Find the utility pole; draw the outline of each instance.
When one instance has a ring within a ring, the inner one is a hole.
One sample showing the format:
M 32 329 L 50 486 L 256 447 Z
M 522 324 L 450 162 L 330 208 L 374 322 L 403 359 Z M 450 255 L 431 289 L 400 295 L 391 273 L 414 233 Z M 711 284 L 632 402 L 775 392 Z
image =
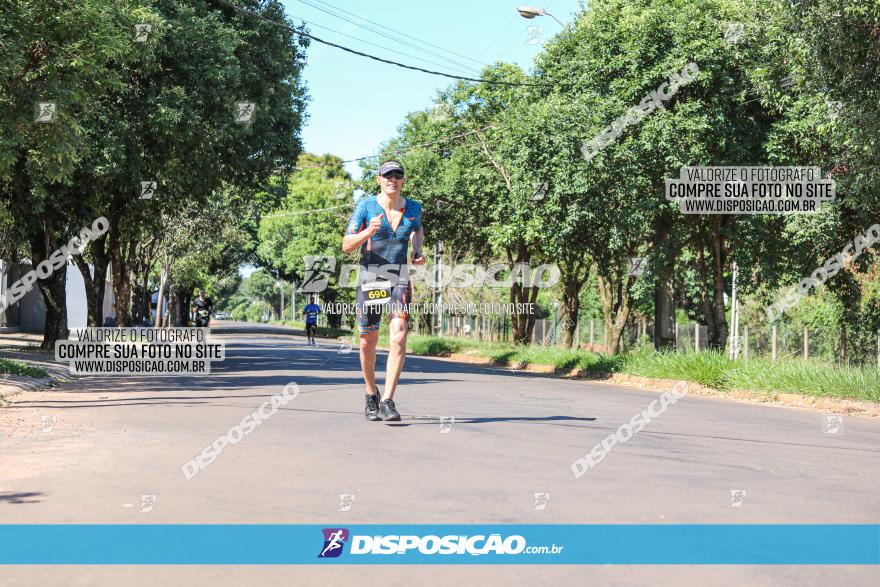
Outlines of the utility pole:
M 442 244 L 439 240 L 434 243 L 434 311 L 437 313 L 438 317 L 435 333 L 442 337 L 443 333 L 442 297 L 441 287 L 442 279 Z
M 283 321 L 284 319 L 284 283 L 282 280 L 278 283 L 281 295 L 281 303 L 279 319 Z
M 552 337 L 551 339 L 553 346 L 556 346 L 557 339 L 558 333 L 557 334 L 558 320 L 558 301 L 554 300 L 554 310 L 552 328 L 553 328 L 552 333 Z
M 731 298 L 732 306 L 732 321 L 731 336 L 730 359 L 734 360 L 738 358 L 739 350 L 739 312 L 737 290 L 738 267 L 734 261 L 733 265 L 732 284 L 732 294 Z

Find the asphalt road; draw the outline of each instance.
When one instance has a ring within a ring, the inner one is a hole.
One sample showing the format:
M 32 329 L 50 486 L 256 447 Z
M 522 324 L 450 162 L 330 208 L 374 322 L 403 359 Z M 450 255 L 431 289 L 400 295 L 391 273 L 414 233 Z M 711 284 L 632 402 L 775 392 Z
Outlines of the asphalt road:
M 357 351 L 339 353 L 339 343 L 323 342 L 316 348 L 276 330 L 226 323 L 217 331 L 226 343 L 226 360 L 205 377 L 141 378 L 87 377 L 52 391 L 22 394 L 0 412 L 0 519 L 4 523 L 300 523 L 318 524 L 393 523 L 876 523 L 880 517 L 880 420 L 846 417 L 838 434 L 824 434 L 822 412 L 693 396 L 683 398 L 581 478 L 574 478 L 569 465 L 660 395 L 654 392 L 595 382 L 565 380 L 422 357 L 408 357 L 396 399 L 404 420 L 394 425 L 365 422 Z M 707 583 L 765 585 L 869 585 L 876 581 L 876 567 L 713 566 L 535 567 L 498 566 L 310 567 L 4 567 L 0 585 L 138 585 L 142 584 L 289 585 L 291 580 L 322 585 L 465 585 L 488 580 L 505 584 L 696 585 Z M 189 481 L 181 473 L 182 465 L 291 381 L 301 393 Z M 545 507 L 536 509 L 535 493 L 550 494 Z

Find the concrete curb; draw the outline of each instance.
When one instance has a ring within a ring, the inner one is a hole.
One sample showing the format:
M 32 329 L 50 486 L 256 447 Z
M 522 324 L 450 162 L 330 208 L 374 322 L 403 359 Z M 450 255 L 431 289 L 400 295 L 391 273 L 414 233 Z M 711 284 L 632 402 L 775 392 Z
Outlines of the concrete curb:
M 21 351 L 4 351 L 0 348 L 0 356 L 7 359 L 23 361 L 40 368 L 44 369 L 49 373 L 49 377 L 38 378 L 18 375 L 0 375 L 0 406 L 9 403 L 10 399 L 25 392 L 37 392 L 77 378 L 69 374 L 69 368 L 66 364 L 56 363 L 52 360 L 53 355 L 32 353 Z
M 874 402 L 827 397 L 818 397 L 792 393 L 772 392 L 765 393 L 748 390 L 719 390 L 694 382 L 688 382 L 689 394 L 755 403 L 764 403 L 810 409 L 861 417 L 880 417 L 880 404 Z M 537 373 L 563 378 L 590 380 L 619 385 L 661 391 L 672 389 L 678 380 L 643 377 L 624 373 L 589 372 L 581 369 L 561 370 L 549 365 L 527 365 L 522 367 L 514 361 L 503 362 L 461 353 L 452 353 L 445 356 L 408 354 L 443 359 L 456 362 L 506 367 L 521 371 Z
M 61 380 L 50 378 L 35 378 L 23 376 L 15 376 L 11 375 L 4 381 L 0 379 L 0 406 L 5 405 L 12 398 L 25 392 L 37 392 L 52 386 Z

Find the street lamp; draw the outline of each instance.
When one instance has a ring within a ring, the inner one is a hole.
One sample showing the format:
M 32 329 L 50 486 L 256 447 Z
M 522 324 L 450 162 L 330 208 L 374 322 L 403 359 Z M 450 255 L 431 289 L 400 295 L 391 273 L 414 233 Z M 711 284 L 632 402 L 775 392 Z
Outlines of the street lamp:
M 532 19 L 538 16 L 549 16 L 558 22 L 562 27 L 566 26 L 554 16 L 545 10 L 541 8 L 529 6 L 522 6 L 517 9 L 521 16 L 528 19 Z

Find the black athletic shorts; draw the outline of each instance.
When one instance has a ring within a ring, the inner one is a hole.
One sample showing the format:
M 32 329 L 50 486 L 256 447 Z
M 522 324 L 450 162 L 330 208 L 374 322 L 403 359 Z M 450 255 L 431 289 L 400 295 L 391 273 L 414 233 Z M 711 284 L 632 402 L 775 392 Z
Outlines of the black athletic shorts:
M 382 313 L 388 313 L 390 318 L 399 317 L 409 320 L 409 305 L 412 299 L 412 287 L 410 282 L 396 284 L 390 281 L 374 280 L 360 284 L 357 289 L 356 301 L 357 307 L 357 322 L 359 334 L 362 335 L 379 331 Z

